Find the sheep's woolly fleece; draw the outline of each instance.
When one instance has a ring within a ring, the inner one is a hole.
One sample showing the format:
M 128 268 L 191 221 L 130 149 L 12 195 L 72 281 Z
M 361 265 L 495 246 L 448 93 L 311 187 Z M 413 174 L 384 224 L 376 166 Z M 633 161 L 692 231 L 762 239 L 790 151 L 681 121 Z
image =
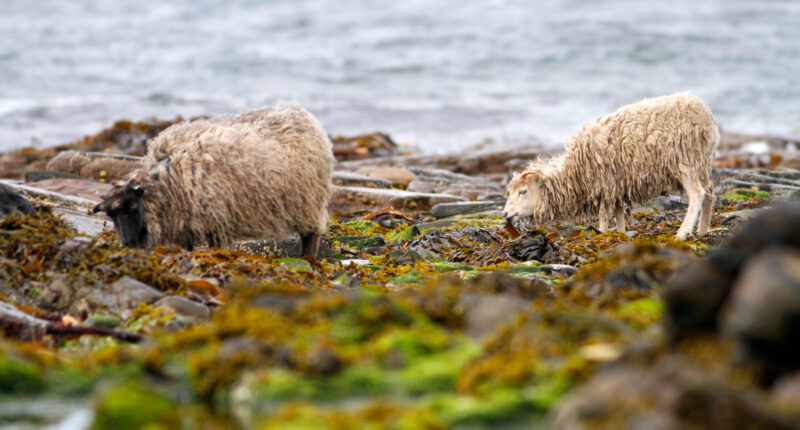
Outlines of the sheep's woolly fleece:
M 520 174 L 513 177 L 508 186 L 509 196 L 505 211 L 511 218 L 515 213 L 520 224 L 540 224 L 559 219 L 573 219 L 582 220 L 627 204 L 647 201 L 666 191 L 682 186 L 699 207 L 702 201 L 705 216 L 707 206 L 710 213 L 712 187 L 710 173 L 719 139 L 718 128 L 709 108 L 698 98 L 688 93 L 679 94 L 647 99 L 625 106 L 612 113 L 585 124 L 570 136 L 565 145 L 565 153 L 547 162 L 534 161 Z M 709 221 L 701 216 L 699 229 Z
M 331 181 L 333 158 L 330 140 L 317 119 L 300 107 L 265 108 L 218 119 L 203 119 L 177 124 L 160 133 L 149 145 L 144 167 L 132 173 L 128 180 L 146 191 L 142 199 L 148 233 L 145 246 L 149 248 L 164 244 L 191 246 L 204 241 L 222 246 L 229 245 L 233 239 L 256 238 L 282 238 L 296 233 L 305 234 L 324 232 L 328 216 L 327 205 L 332 192 Z

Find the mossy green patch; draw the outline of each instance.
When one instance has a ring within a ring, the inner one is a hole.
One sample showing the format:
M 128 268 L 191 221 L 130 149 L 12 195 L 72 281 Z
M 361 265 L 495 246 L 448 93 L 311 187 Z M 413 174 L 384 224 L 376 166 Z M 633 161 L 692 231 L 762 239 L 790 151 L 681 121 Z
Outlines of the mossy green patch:
M 737 188 L 732 190 L 724 195 L 723 198 L 730 201 L 745 201 L 760 198 L 766 199 L 771 198 L 771 194 L 769 192 L 752 189 L 741 188 Z
M 413 270 L 401 275 L 390 278 L 390 281 L 395 284 L 421 283 L 423 280 L 421 276 L 423 274 L 418 270 Z
M 414 406 L 399 404 L 389 399 L 375 399 L 370 401 L 364 401 L 346 408 L 336 408 L 300 403 L 295 403 L 283 406 L 273 413 L 258 427 L 262 430 L 326 430 L 357 429 L 374 430 L 442 430 L 444 427 L 440 420 L 436 419 L 430 410 Z
M 542 263 L 535 260 L 531 260 L 523 263 L 513 265 L 508 272 L 512 274 L 523 274 L 536 273 L 540 271 L 540 267 Z
M 95 314 L 86 319 L 85 324 L 90 326 L 97 327 L 113 329 L 119 326 L 121 322 L 120 316 L 112 315 Z
M 657 298 L 651 297 L 641 297 L 621 304 L 617 312 L 618 316 L 640 327 L 646 327 L 661 320 L 664 308 L 663 302 Z
M 95 418 L 90 429 L 95 430 L 108 429 L 123 430 L 147 429 L 151 430 L 180 428 L 178 407 L 172 400 L 160 394 L 133 382 L 128 382 L 117 386 L 105 393 L 98 401 L 95 408 Z
M 305 260 L 297 258 L 281 258 L 276 260 L 280 264 L 292 270 L 299 272 L 314 272 L 309 262 Z
M 35 364 L 7 355 L 0 355 L 0 393 L 11 394 L 31 394 L 38 393 L 44 390 L 46 386 L 42 371 Z
M 258 382 L 254 383 L 255 387 L 255 395 L 261 401 L 267 401 L 269 402 L 291 400 L 304 400 L 311 401 L 320 399 L 326 394 L 314 380 L 305 377 L 300 373 L 285 369 L 279 368 L 269 369 L 265 376 L 260 376 Z
M 412 240 L 415 236 L 419 234 L 419 231 L 414 225 L 406 227 L 405 229 L 390 234 L 386 237 L 390 241 L 401 241 L 403 242 Z
M 431 403 L 431 407 L 434 411 L 444 422 L 453 427 L 466 427 L 483 428 L 487 426 L 506 425 L 526 419 L 530 422 L 543 412 L 532 400 L 527 398 L 517 391 L 508 389 L 509 390 L 497 390 L 486 396 L 478 397 L 472 396 L 445 395 L 434 399 Z
M 408 366 L 397 373 L 396 384 L 403 394 L 415 396 L 424 394 L 440 392 L 452 392 L 461 369 L 466 363 L 480 355 L 481 348 L 471 341 L 463 340 L 453 347 L 443 351 L 430 354 L 410 360 Z
M 90 394 L 96 382 L 96 378 L 85 372 L 72 366 L 64 365 L 51 370 L 47 372 L 47 379 L 49 383 L 49 390 L 55 393 L 68 396 L 82 396 Z
M 620 306 L 620 313 L 623 315 L 635 314 L 651 318 L 660 318 L 662 314 L 664 306 L 663 302 L 655 298 L 648 297 L 644 297 L 624 303 Z
M 431 264 L 437 272 L 443 272 L 456 271 L 458 270 L 471 271 L 475 269 L 471 266 L 466 264 L 461 263 L 447 262 L 435 262 Z
M 367 232 L 371 229 L 378 226 L 377 224 L 369 220 L 355 220 L 357 221 L 352 221 L 345 223 L 346 226 L 351 227 L 363 233 Z

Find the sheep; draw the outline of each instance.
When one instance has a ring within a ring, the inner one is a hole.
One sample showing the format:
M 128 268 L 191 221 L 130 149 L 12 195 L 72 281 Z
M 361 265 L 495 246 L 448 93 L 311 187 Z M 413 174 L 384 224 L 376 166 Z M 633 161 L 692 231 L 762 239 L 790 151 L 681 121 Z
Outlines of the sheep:
M 599 214 L 599 230 L 606 233 L 611 218 L 615 216 L 618 231 L 625 232 L 624 205 L 643 202 L 658 196 L 663 192 L 682 187 L 688 196 L 689 202 L 687 213 L 676 235 L 678 240 L 685 240 L 699 218 L 696 234 L 703 236 L 709 228 L 713 197 L 710 173 L 719 139 L 718 126 L 709 108 L 697 97 L 687 92 L 647 99 L 625 106 L 612 113 L 585 124 L 570 136 L 565 145 L 565 152 L 548 162 L 534 161 L 520 174 L 513 176 L 508 186 L 508 198 L 502 214 L 509 225 L 539 224 L 560 219 L 585 218 Z
M 160 245 L 175 244 L 190 250 L 204 241 L 211 246 L 229 246 L 234 239 L 281 238 L 297 232 L 301 237 L 303 255 L 315 256 L 328 219 L 327 205 L 332 193 L 332 145 L 318 120 L 303 108 L 291 106 L 260 109 L 217 119 L 201 119 L 173 125 L 155 137 L 149 144 L 144 166 L 134 171 L 94 208 L 94 212 L 104 212 L 113 220 L 123 245 L 151 249 Z

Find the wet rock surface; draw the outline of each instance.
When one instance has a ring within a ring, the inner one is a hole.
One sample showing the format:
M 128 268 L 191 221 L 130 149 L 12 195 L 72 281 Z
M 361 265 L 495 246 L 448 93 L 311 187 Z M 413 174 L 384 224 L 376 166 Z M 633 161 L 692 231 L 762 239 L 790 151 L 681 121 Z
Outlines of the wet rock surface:
M 800 249 L 800 207 L 796 204 L 783 204 L 762 212 L 746 223 L 721 246 L 710 254 L 708 259 L 698 263 L 683 272 L 666 286 L 665 297 L 676 336 L 693 329 L 713 328 L 717 326 L 718 313 L 729 296 L 742 270 L 749 260 L 756 257 L 771 246 L 783 246 Z
M 769 408 L 765 397 L 762 393 L 737 389 L 720 379 L 708 374 L 702 369 L 677 357 L 667 357 L 647 370 L 630 366 L 613 369 L 599 373 L 559 408 L 556 414 L 554 429 L 616 429 L 620 428 L 649 429 L 711 428 L 716 429 L 798 429 L 797 424 L 787 417 L 782 416 Z
M 730 299 L 730 311 L 723 325 L 739 339 L 742 353 L 755 359 L 761 360 L 766 367 L 765 379 L 772 380 L 782 373 L 794 371 L 800 368 L 800 345 L 795 341 L 800 335 L 800 257 L 800 247 L 771 246 L 747 261 L 733 285 Z
M 0 217 L 14 212 L 25 214 L 32 212 L 32 207 L 28 201 L 18 193 L 12 189 L 0 183 Z
M 84 179 L 79 175 L 55 171 L 46 170 L 42 171 L 36 170 L 38 171 L 30 171 L 25 173 L 25 182 L 27 183 L 38 182 L 43 180 L 64 178 L 69 179 Z
M 393 183 L 385 179 L 369 177 L 349 172 L 338 172 L 334 172 L 332 180 L 334 185 L 345 186 L 369 187 L 380 188 L 391 188 Z
M 62 195 L 73 196 L 96 202 L 102 201 L 102 195 L 109 194 L 112 188 L 111 185 L 90 180 L 70 178 L 55 178 L 51 179 L 47 179 L 35 182 L 35 187 L 41 190 L 52 191 Z
M 492 210 L 501 210 L 506 201 L 479 201 L 477 202 L 468 202 L 442 203 L 435 205 L 431 210 L 431 214 L 436 218 L 445 218 L 457 215 L 464 215 L 477 213 Z

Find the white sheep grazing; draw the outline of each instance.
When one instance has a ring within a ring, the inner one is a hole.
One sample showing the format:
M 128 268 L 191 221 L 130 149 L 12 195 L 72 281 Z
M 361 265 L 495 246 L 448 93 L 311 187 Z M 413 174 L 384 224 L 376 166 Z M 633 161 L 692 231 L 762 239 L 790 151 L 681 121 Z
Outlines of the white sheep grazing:
M 326 227 L 328 216 L 327 207 L 332 191 L 332 145 L 321 124 L 307 111 L 297 106 L 254 110 L 230 117 L 198 120 L 177 124 L 165 130 L 150 142 L 144 167 L 131 173 L 124 183 L 117 184 L 111 195 L 95 207 L 95 212 L 104 211 L 112 218 L 124 245 L 151 248 L 159 245 L 176 244 L 189 249 L 204 241 L 213 246 L 228 246 L 233 239 L 260 238 L 280 238 L 296 233 L 300 234 L 304 255 L 315 255 L 321 234 Z
M 713 197 L 710 173 L 719 139 L 718 127 L 709 108 L 698 98 L 686 92 L 638 101 L 584 125 L 570 136 L 565 146 L 565 153 L 548 162 L 534 161 L 520 174 L 513 177 L 508 186 L 508 199 L 503 212 L 504 218 L 511 224 L 540 224 L 559 219 L 576 219 L 599 215 L 601 232 L 607 230 L 612 214 L 616 217 L 618 231 L 625 232 L 624 204 L 639 203 L 655 198 L 664 192 L 681 186 L 688 196 L 689 202 L 686 216 L 677 233 L 677 240 L 685 240 L 700 216 L 697 231 L 698 235 L 704 235 L 709 228 Z

